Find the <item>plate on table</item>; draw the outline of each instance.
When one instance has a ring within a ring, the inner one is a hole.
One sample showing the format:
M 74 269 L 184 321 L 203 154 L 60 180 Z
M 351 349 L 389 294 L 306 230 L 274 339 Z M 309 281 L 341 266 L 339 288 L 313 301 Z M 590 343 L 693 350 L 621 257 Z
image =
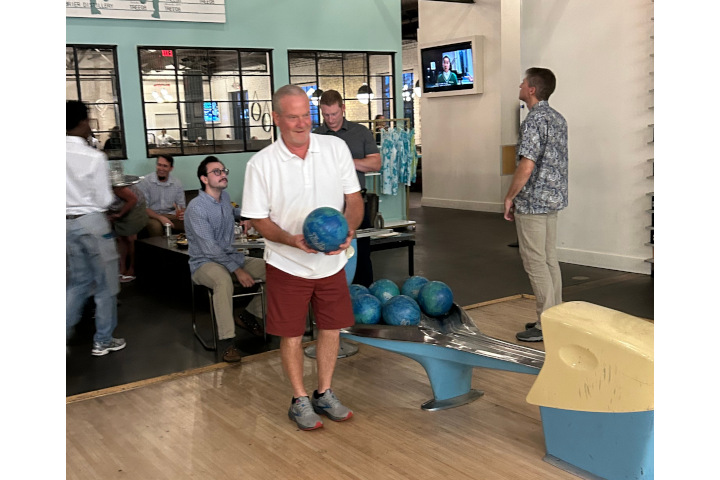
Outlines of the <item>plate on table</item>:
M 176 244 L 178 249 L 187 249 L 188 247 L 188 241 L 185 235 L 186 234 L 179 234 L 177 238 Z

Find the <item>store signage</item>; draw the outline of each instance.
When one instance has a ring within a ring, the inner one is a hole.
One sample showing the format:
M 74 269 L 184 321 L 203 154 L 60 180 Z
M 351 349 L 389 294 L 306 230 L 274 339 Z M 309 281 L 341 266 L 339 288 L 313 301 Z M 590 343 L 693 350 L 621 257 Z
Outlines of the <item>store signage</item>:
M 148 20 L 167 21 L 207 22 L 212 23 L 225 23 L 225 0 L 77 0 L 66 0 L 66 17 Z

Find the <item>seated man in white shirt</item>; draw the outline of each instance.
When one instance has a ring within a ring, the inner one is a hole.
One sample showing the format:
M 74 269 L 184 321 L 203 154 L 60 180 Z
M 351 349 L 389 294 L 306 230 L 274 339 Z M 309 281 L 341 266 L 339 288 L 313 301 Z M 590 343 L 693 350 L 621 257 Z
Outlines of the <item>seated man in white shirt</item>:
M 165 147 L 170 146 L 176 141 L 173 137 L 168 134 L 167 133 L 166 129 L 162 129 L 161 131 L 161 135 L 159 137 L 158 135 L 157 144 L 160 147 Z

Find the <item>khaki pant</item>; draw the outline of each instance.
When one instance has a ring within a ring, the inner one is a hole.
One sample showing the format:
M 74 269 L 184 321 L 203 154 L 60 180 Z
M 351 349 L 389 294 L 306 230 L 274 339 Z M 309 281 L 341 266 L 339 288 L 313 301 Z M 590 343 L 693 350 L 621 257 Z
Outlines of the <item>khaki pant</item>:
M 515 213 L 515 220 L 518 237 L 519 250 L 525 270 L 528 275 L 536 300 L 536 305 L 539 328 L 542 312 L 562 302 L 562 278 L 556 251 L 557 233 L 557 211 L 547 214 L 527 215 Z
M 153 218 L 148 218 L 146 226 L 148 233 L 149 237 L 158 236 L 164 236 L 164 225 L 162 225 L 160 221 Z M 174 234 L 181 233 L 185 232 L 184 224 L 184 220 L 178 220 L 175 214 L 167 214 L 163 216 L 168 218 L 174 225 L 173 232 Z
M 213 290 L 213 304 L 219 340 L 235 338 L 235 326 L 233 316 L 233 301 L 232 297 L 236 280 L 236 276 L 219 263 L 209 262 L 200 266 L 191 277 L 196 284 L 205 286 Z M 252 257 L 246 257 L 243 269 L 255 279 L 266 281 L 266 272 L 264 260 Z M 245 310 L 263 321 L 261 300 L 260 296 L 254 296 Z

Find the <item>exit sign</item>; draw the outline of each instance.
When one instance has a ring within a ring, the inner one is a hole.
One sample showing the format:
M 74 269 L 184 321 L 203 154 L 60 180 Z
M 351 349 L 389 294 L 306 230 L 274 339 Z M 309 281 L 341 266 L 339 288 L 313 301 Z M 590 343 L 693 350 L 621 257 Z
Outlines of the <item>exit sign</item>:
M 162 50 L 161 53 L 163 57 L 172 57 L 173 55 L 172 50 Z

